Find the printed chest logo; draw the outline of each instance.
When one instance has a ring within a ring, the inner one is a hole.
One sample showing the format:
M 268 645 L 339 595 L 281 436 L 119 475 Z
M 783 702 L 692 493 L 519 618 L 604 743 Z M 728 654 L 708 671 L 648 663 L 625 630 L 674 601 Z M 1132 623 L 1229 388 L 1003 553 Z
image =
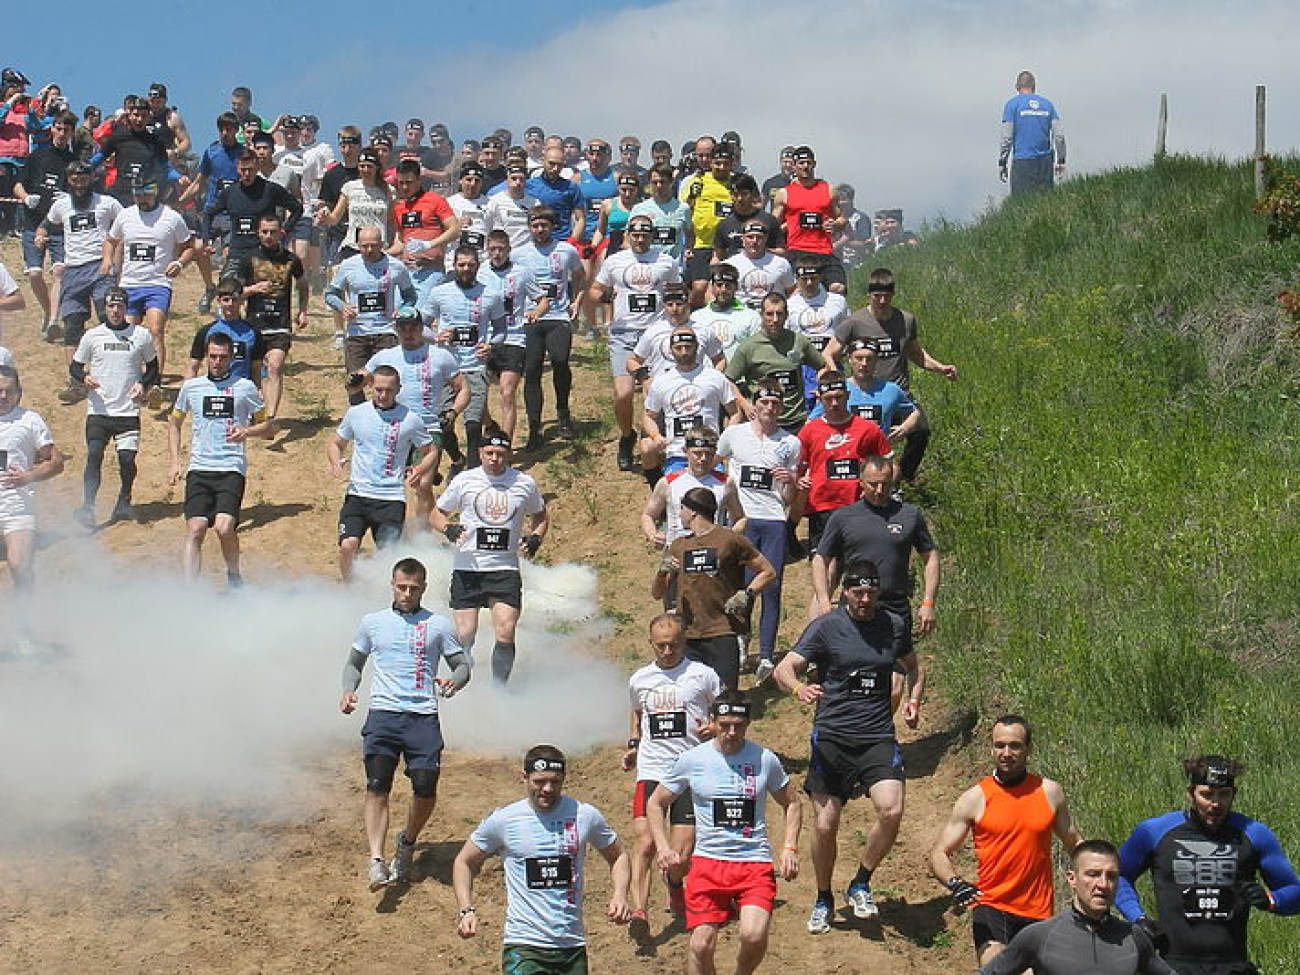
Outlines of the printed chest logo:
M 904 530 L 903 525 L 895 522 L 891 522 L 886 524 L 886 529 L 889 534 L 895 536 L 902 536 Z
M 481 522 L 491 525 L 503 525 L 509 522 L 513 514 L 514 505 L 508 491 L 493 487 L 488 487 L 478 493 L 475 497 L 473 506 L 475 514 Z
M 1235 849 L 1230 845 L 1207 840 L 1177 839 L 1170 864 L 1175 885 L 1196 885 L 1229 886 L 1237 882 L 1238 863 Z

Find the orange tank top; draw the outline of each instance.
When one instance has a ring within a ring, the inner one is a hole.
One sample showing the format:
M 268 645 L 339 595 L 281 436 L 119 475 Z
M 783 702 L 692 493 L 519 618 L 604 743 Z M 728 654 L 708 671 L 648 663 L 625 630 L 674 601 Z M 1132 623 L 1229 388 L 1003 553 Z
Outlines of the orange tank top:
M 1054 914 L 1051 850 L 1055 813 L 1042 790 L 1042 776 L 1030 774 L 1014 787 L 1002 786 L 992 774 L 979 783 L 985 802 L 984 812 L 974 825 L 973 836 L 978 868 L 978 887 L 982 893 L 978 903 L 1022 917 L 1044 919 Z

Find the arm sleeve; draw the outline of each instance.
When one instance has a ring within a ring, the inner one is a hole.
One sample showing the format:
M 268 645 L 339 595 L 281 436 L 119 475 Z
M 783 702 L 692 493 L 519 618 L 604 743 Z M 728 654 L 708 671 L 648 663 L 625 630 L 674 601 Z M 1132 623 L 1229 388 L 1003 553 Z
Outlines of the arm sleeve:
M 1134 885 L 1139 876 L 1148 868 L 1150 857 L 1155 845 L 1155 836 L 1149 820 L 1138 825 L 1120 848 L 1120 877 L 1115 905 L 1127 920 L 1133 921 L 1145 914 Z
M 1285 915 L 1300 914 L 1300 880 L 1272 830 L 1258 821 L 1252 821 L 1248 826 L 1246 832 L 1260 856 L 1260 872 L 1273 897 L 1275 913 Z
M 469 681 L 472 669 L 470 659 L 462 650 L 449 654 L 445 654 L 449 668 L 449 677 L 457 688 L 465 686 Z
M 141 377 L 141 384 L 145 386 L 158 386 L 161 382 L 161 374 L 158 360 L 156 356 L 149 360 Z
M 344 665 L 341 677 L 341 688 L 345 692 L 358 690 L 361 680 L 367 656 L 353 646 Z
M 999 162 L 999 166 L 1005 166 L 1011 151 L 1014 129 L 1014 122 L 1004 119 L 1000 127 L 1000 137 Z
M 85 374 L 85 368 L 83 363 L 74 358 L 69 362 L 69 374 L 74 381 L 79 383 L 84 382 Z

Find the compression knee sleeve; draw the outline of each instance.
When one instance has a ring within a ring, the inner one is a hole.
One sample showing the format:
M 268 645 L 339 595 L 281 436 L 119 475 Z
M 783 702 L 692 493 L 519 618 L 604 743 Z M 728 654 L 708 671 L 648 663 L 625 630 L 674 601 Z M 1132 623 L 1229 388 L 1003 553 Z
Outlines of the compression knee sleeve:
M 118 450 L 117 454 L 119 463 L 121 486 L 120 499 L 129 500 L 137 473 L 137 452 L 132 450 Z
M 493 649 L 491 663 L 493 678 L 497 683 L 503 684 L 507 682 L 512 671 L 516 653 L 516 645 L 512 642 L 495 641 Z
M 464 424 L 466 436 L 465 459 L 466 468 L 478 467 L 480 463 L 479 450 L 482 434 L 482 421 L 466 420 Z
M 366 787 L 368 793 L 387 794 L 391 791 L 393 779 L 398 765 L 398 760 L 396 756 L 372 755 L 364 757 L 364 763 L 367 780 Z
M 436 799 L 436 790 L 440 772 L 440 769 L 408 769 L 407 774 L 411 781 L 414 796 L 423 799 Z

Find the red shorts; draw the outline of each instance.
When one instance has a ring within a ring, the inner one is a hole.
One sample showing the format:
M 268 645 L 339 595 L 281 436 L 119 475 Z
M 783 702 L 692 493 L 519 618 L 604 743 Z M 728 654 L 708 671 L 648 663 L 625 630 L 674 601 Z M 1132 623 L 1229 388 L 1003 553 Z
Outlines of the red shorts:
M 604 253 L 608 244 L 608 237 L 604 237 L 598 244 L 593 245 L 589 242 L 583 242 L 571 236 L 567 240 L 578 252 L 580 257 L 585 260 L 591 260 Z
M 669 807 L 669 821 L 671 825 L 695 825 L 695 819 L 692 798 L 689 791 L 677 797 Z M 658 783 L 652 780 L 638 780 L 634 789 L 632 811 L 633 818 L 646 818 L 648 802 Z
M 771 862 L 739 862 L 719 860 L 696 855 L 692 859 L 690 869 L 685 878 L 686 925 L 688 931 L 702 924 L 723 924 L 733 917 L 731 906 L 733 899 L 737 907 L 752 905 L 758 906 L 770 913 L 774 908 L 776 896 L 775 870 Z

